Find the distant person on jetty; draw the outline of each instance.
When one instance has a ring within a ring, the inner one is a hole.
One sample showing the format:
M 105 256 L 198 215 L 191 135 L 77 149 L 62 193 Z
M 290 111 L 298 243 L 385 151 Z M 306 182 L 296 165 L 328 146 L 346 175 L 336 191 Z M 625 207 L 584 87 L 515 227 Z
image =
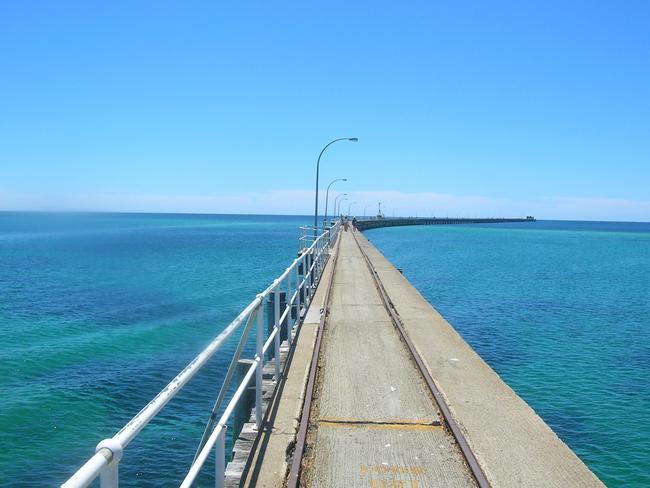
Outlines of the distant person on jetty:
M 343 217 L 343 221 L 344 231 L 347 232 L 348 230 L 349 224 L 349 220 L 347 216 L 345 217 Z

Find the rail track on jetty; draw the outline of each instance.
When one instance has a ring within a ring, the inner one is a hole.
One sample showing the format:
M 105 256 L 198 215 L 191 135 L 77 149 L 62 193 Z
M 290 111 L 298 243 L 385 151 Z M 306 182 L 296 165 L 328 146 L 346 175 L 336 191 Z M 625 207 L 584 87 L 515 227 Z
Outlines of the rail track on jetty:
M 340 234 L 333 271 L 328 282 L 321 319 L 321 324 L 314 351 L 296 444 L 287 484 L 289 488 L 300 486 L 343 486 L 339 483 L 363 484 L 374 487 L 470 486 L 489 487 L 489 483 L 443 396 L 407 333 L 380 277 L 353 231 Z M 385 355 L 384 371 L 366 371 L 378 366 L 348 357 L 339 365 L 329 357 L 334 349 L 350 341 L 350 334 L 358 338 L 359 331 L 350 331 L 353 327 L 366 328 L 366 335 L 382 337 L 383 349 L 375 352 Z M 379 306 L 375 307 L 373 316 L 365 320 L 349 317 L 349 310 L 332 310 L 331 295 L 343 292 L 344 284 L 366 274 L 370 275 L 368 292 Z M 338 262 L 341 240 L 356 261 Z M 395 384 L 387 392 L 384 387 L 366 379 L 386 379 L 387 373 Z M 338 384 L 332 379 L 348 375 L 347 379 Z M 326 355 L 323 343 L 330 347 Z M 369 402 L 370 408 L 364 408 L 364 402 Z M 341 399 L 341 395 L 353 398 Z M 340 407 L 347 404 L 353 408 Z M 341 388 L 353 385 L 351 389 Z

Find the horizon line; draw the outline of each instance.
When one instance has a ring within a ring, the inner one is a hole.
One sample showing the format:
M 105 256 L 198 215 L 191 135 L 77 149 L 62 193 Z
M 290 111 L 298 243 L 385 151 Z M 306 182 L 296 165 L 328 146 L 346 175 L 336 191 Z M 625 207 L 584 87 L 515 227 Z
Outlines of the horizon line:
M 256 213 L 223 213 L 201 212 L 183 212 L 159 211 L 155 212 L 137 211 L 83 210 L 12 210 L 0 209 L 0 213 L 37 214 L 104 214 L 109 215 L 113 214 L 124 215 L 190 215 L 213 216 L 257 216 L 280 217 L 313 217 L 313 214 L 306 213 L 294 214 Z M 650 221 L 622 220 L 611 220 L 605 219 L 601 220 L 573 219 L 547 219 L 535 217 L 536 221 L 555 222 L 600 222 L 623 223 L 636 223 L 643 224 L 650 223 Z M 464 217 L 451 215 L 427 216 L 400 215 L 393 217 L 385 217 L 385 219 L 398 218 L 454 218 L 463 219 L 486 218 L 526 218 L 519 216 L 512 217 L 498 216 Z M 324 215 L 319 215 L 319 217 L 324 217 Z

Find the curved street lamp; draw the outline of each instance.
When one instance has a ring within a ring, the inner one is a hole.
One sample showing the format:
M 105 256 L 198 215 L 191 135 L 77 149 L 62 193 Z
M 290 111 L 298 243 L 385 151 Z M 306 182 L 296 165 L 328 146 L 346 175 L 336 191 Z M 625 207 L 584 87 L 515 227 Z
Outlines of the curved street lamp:
M 357 203 L 356 201 L 349 203 L 348 207 L 348 211 L 347 216 L 349 217 L 350 215 L 351 207 Z
M 345 178 L 338 178 L 330 182 L 327 188 L 326 195 L 326 201 L 325 214 L 323 222 L 323 227 L 325 227 L 326 226 L 328 210 L 328 198 L 329 190 L 333 183 L 340 181 L 342 181 L 346 182 L 348 180 Z
M 334 200 L 334 216 L 338 216 L 339 215 L 337 209 L 337 207 L 338 199 L 342 197 L 347 197 L 347 193 L 342 193 L 338 195 L 337 195 Z
M 341 141 L 346 141 L 357 142 L 359 138 L 353 137 L 345 137 L 343 138 L 338 138 L 331 141 L 323 147 L 318 157 L 317 161 L 316 176 L 315 199 L 314 229 L 314 238 L 318 237 L 317 236 L 317 229 L 318 207 L 318 201 L 319 179 L 319 170 L 320 160 L 325 150 L 331 145 L 336 142 Z
M 340 216 L 341 212 L 341 204 L 345 201 L 349 201 L 348 196 L 346 196 L 339 201 L 338 209 L 338 213 Z
M 340 214 L 340 207 L 342 202 L 348 200 L 348 194 L 343 194 L 341 199 L 338 203 L 336 214 L 338 217 Z

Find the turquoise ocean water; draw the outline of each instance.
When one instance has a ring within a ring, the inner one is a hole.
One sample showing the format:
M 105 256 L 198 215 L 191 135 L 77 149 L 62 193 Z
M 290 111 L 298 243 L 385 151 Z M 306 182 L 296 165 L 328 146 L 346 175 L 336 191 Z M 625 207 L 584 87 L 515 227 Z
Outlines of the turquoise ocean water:
M 541 221 L 530 223 L 471 226 L 442 226 L 390 228 L 368 231 L 366 235 L 408 278 L 482 357 L 555 431 L 608 486 L 650 486 L 650 224 L 626 223 Z
M 251 299 L 287 267 L 297 248 L 298 226 L 309 222 L 309 217 L 169 215 L 138 214 L 56 215 L 0 213 L 0 486 L 52 486 L 64 481 L 93 451 L 97 441 L 114 434 L 214 337 Z M 368 231 L 367 235 L 485 359 L 514 388 L 609 486 L 641 486 L 650 484 L 650 224 L 541 222 L 492 226 L 405 227 Z M 217 356 L 127 449 L 120 469 L 123 486 L 176 486 L 188 468 L 229 357 Z M 210 482 L 211 468 L 206 465 L 206 486 Z
M 307 217 L 106 214 L 102 215 L 51 215 L 0 213 L 0 480 L 0 486 L 58 486 L 92 454 L 97 441 L 112 435 L 149 401 L 262 290 L 289 265 L 298 250 L 298 227 L 310 221 Z M 231 348 L 213 359 L 127 448 L 120 467 L 122 486 L 177 486 L 189 468 L 201 433 L 230 359 Z M 207 487 L 213 471 L 212 458 L 205 466 Z

